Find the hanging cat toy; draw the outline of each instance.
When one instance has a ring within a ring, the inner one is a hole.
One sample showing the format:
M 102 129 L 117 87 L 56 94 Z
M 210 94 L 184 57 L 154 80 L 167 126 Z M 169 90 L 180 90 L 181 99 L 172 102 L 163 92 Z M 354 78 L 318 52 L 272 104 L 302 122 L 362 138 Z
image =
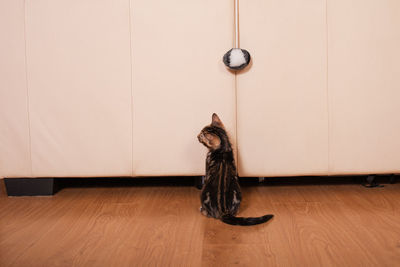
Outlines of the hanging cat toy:
M 223 57 L 223 61 L 224 63 L 229 69 L 234 70 L 241 70 L 245 68 L 250 63 L 251 57 L 248 51 L 240 48 L 239 37 L 239 0 L 234 0 L 234 8 L 235 12 L 234 13 L 235 33 L 234 48 L 230 49 Z

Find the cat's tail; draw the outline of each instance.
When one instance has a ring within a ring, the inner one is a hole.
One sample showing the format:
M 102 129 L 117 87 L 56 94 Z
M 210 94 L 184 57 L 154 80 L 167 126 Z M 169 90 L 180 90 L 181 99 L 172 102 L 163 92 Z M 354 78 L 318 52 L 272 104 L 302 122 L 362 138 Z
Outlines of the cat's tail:
M 221 217 L 221 219 L 222 221 L 227 224 L 233 225 L 248 226 L 255 225 L 267 222 L 268 221 L 273 218 L 273 215 L 266 215 L 259 217 L 236 217 L 232 215 L 225 215 Z

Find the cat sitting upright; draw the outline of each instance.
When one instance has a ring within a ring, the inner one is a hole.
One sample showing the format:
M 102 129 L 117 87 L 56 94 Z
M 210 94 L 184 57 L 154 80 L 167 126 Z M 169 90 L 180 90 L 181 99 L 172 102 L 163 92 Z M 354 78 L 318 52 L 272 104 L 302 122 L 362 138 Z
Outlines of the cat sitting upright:
M 198 136 L 198 140 L 209 149 L 206 160 L 206 174 L 204 183 L 201 194 L 201 206 L 200 210 L 203 215 L 219 219 L 225 223 L 233 225 L 241 225 L 246 226 L 260 224 L 266 222 L 271 219 L 274 215 L 266 215 L 259 217 L 235 217 L 239 209 L 241 198 L 241 194 L 232 148 L 228 137 L 224 127 L 218 115 L 214 113 L 212 116 L 212 121 L 211 125 L 204 127 Z

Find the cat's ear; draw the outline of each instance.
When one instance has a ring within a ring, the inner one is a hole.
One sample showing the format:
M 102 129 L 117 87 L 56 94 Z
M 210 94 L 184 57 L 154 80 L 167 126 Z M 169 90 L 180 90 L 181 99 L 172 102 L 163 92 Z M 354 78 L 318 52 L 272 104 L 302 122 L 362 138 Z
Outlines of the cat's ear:
M 216 113 L 213 113 L 212 116 L 212 121 L 211 125 L 214 126 L 219 127 L 224 129 L 224 126 L 220 119 Z

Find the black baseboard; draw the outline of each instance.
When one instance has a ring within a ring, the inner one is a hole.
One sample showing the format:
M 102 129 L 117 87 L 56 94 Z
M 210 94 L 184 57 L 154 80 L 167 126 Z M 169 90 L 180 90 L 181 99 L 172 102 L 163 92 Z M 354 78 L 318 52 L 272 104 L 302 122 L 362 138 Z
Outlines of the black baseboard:
M 182 177 L 138 177 L 134 178 L 130 177 L 88 178 L 3 178 L 8 196 L 38 196 L 53 195 L 63 188 L 67 188 L 76 187 L 80 188 L 91 187 L 120 187 L 143 186 L 149 187 L 154 186 L 195 186 L 200 189 L 199 182 L 202 176 L 190 176 Z M 364 184 L 368 176 L 309 176 L 287 177 L 267 177 L 263 180 L 256 177 L 240 177 L 239 179 L 241 186 L 281 186 L 304 185 L 320 185 L 343 184 Z M 395 183 L 399 176 L 397 175 L 376 175 L 373 180 L 379 184 L 384 184 Z
M 54 195 L 58 190 L 57 179 L 51 178 L 4 178 L 4 181 L 8 197 L 9 196 L 45 196 Z

